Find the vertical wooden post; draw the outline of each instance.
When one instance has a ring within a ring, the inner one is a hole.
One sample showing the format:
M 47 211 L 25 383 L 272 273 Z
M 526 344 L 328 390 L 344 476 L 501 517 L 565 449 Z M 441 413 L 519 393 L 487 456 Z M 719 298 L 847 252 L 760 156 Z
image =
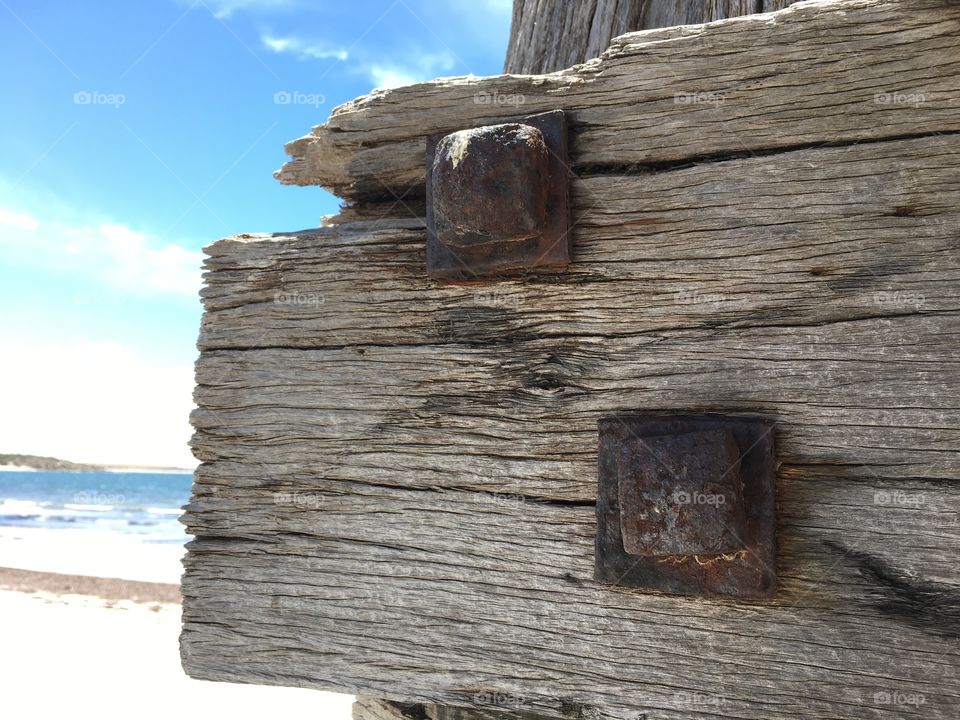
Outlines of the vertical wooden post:
M 612 39 L 627 32 L 686 24 L 697 24 L 744 15 L 782 9 L 798 0 L 515 0 L 510 38 L 504 72 L 516 74 L 542 74 L 564 69 L 598 56 L 609 46 Z

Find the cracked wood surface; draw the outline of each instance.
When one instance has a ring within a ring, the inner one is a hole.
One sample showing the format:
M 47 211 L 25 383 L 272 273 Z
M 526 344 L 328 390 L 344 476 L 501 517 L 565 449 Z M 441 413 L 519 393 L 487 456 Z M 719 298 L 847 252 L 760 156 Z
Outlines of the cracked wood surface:
M 646 29 L 705 23 L 749 14 L 781 10 L 797 0 L 515 0 L 510 38 L 504 72 L 515 74 L 543 74 L 567 68 L 598 56 L 609 47 L 614 38 L 627 33 Z
M 605 411 L 678 407 L 764 413 L 780 419 L 779 450 L 785 463 L 849 477 L 942 478 L 958 476 L 956 382 L 960 320 L 958 234 L 960 230 L 960 178 L 948 138 L 933 137 L 720 162 L 636 177 L 597 177 L 575 183 L 574 263 L 566 272 L 480 286 L 437 286 L 424 276 L 424 232 L 416 218 L 390 229 L 387 221 L 282 236 L 227 239 L 209 248 L 195 422 L 206 434 L 197 449 L 202 460 L 253 459 L 265 451 L 292 473 L 320 460 L 347 478 L 397 484 L 435 484 L 574 500 L 594 499 L 595 419 Z M 310 444 L 271 448 L 278 427 L 290 433 L 306 410 L 325 419 L 297 431 Z
M 541 716 L 531 713 L 526 713 L 504 709 L 485 709 L 448 706 L 440 706 L 428 703 L 401 703 L 361 696 L 354 702 L 352 716 L 354 720 L 540 720 Z
M 539 112 L 564 108 L 571 126 L 570 151 L 574 171 L 580 175 L 605 166 L 654 165 L 728 154 L 744 154 L 821 143 L 840 143 L 960 130 L 960 5 L 946 0 L 848 0 L 836 3 L 801 3 L 774 14 L 749 16 L 703 25 L 652 30 L 620 36 L 600 60 L 549 75 L 446 79 L 387 91 L 378 91 L 335 109 L 327 123 L 286 146 L 293 159 L 276 174 L 282 183 L 324 186 L 348 200 L 388 199 L 399 207 L 423 194 L 425 139 L 432 132 L 456 130 L 515 119 Z
M 363 222 L 286 236 L 229 238 L 210 247 L 193 444 L 202 463 L 185 521 L 194 535 L 185 578 L 184 665 L 197 677 L 315 686 L 455 707 L 506 698 L 512 709 L 549 716 L 684 717 L 722 704 L 724 718 L 889 717 L 881 698 L 923 696 L 926 716 L 951 718 L 957 697 L 958 575 L 958 378 L 960 174 L 945 138 L 937 136 L 718 162 L 645 175 L 590 178 L 578 191 L 575 262 L 566 273 L 480 286 L 436 286 L 425 279 L 420 219 Z M 771 606 L 747 606 L 677 599 L 603 587 L 592 582 L 597 417 L 612 410 L 756 412 L 777 419 L 780 593 Z
M 791 482 L 780 482 L 785 507 L 779 528 L 781 592 L 772 604 L 752 605 L 668 597 L 598 585 L 593 580 L 593 508 L 451 491 L 397 489 L 301 476 L 297 482 L 264 477 L 252 487 L 212 485 L 200 472 L 200 490 L 186 515 L 187 528 L 201 537 L 191 544 L 184 584 L 184 664 L 197 678 L 312 686 L 404 700 L 463 706 L 510 702 L 515 709 L 561 717 L 578 717 L 569 708 L 593 708 L 599 717 L 629 718 L 644 710 L 665 718 L 687 717 L 690 693 L 723 707 L 724 718 L 889 717 L 877 694 L 923 695 L 925 717 L 952 718 L 958 698 L 958 585 L 949 565 L 956 557 L 957 490 L 903 482 L 901 506 L 885 510 L 875 502 L 875 490 L 844 483 L 836 506 L 814 487 L 797 505 Z M 908 559 L 912 554 L 939 557 L 944 583 L 919 574 Z
M 424 276 L 422 203 L 416 188 L 400 203 L 367 195 L 323 230 L 231 237 L 208 248 L 193 445 L 201 463 L 184 522 L 195 537 L 185 563 L 183 661 L 197 678 L 317 687 L 391 699 L 357 701 L 356 720 L 487 720 L 621 718 L 898 718 L 910 713 L 952 720 L 960 695 L 959 485 L 960 181 L 956 96 L 937 96 L 896 116 L 870 109 L 852 136 L 841 117 L 836 141 L 871 139 L 845 146 L 803 147 L 742 157 L 721 147 L 711 162 L 637 168 L 602 160 L 596 145 L 581 146 L 584 172 L 572 180 L 575 261 L 567 270 L 485 285 L 437 287 Z M 678 598 L 600 585 L 592 581 L 597 417 L 613 411 L 749 413 L 777 419 L 779 591 L 773 603 L 755 604 Z M 943 3 L 798 5 L 781 15 L 643 36 L 653 57 L 695 38 L 705 53 L 739 55 L 738 32 L 779 31 L 794 22 L 794 48 L 841 44 L 830 67 L 847 69 L 831 93 L 860 93 L 870 79 L 844 43 L 891 45 L 886 64 L 928 63 L 903 76 L 955 85 L 957 8 Z M 413 87 L 382 98 L 420 98 L 406 109 L 366 99 L 353 111 L 352 144 L 391 149 L 413 116 L 455 85 Z M 752 98 L 791 96 L 802 134 L 809 73 Z M 647 69 L 624 65 L 616 92 L 643 97 Z M 314 158 L 332 178 L 344 155 Z M 594 87 L 597 116 L 612 90 Z M 647 127 L 624 130 L 642 148 Z M 880 22 L 868 32 L 859 12 Z

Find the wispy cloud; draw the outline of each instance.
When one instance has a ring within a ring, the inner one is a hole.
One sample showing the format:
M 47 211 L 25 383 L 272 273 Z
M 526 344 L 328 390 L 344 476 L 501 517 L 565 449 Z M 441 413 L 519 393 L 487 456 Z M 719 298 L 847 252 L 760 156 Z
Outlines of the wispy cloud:
M 73 225 L 55 220 L 42 220 L 23 213 L 0 208 L 0 246 L 8 262 L 15 260 L 22 265 L 41 266 L 57 272 L 84 276 L 94 286 L 132 294 L 169 293 L 195 297 L 199 289 L 202 254 L 174 244 L 164 243 L 120 224 Z
M 348 59 L 350 53 L 345 49 L 331 46 L 322 42 L 312 41 L 294 36 L 280 37 L 266 34 L 261 37 L 263 45 L 274 53 L 283 54 L 291 54 L 302 60 L 315 59 L 333 59 L 344 61 Z
M 300 60 L 335 60 L 343 62 L 351 60 L 351 68 L 354 73 L 365 76 L 377 88 L 392 88 L 429 80 L 452 70 L 457 64 L 455 56 L 449 51 L 431 52 L 416 49 L 392 53 L 391 58 L 373 57 L 363 49 L 358 53 L 359 57 L 352 58 L 349 50 L 326 42 L 295 35 L 275 35 L 266 33 L 261 36 L 262 45 L 274 53 L 290 55 Z
M 263 13 L 284 10 L 294 10 L 302 5 L 301 0 L 201 0 L 217 18 L 223 19 L 229 17 L 239 11 L 245 11 Z M 180 0 L 185 3 L 193 0 Z
M 368 67 L 367 71 L 372 83 L 375 88 L 392 88 L 415 84 L 418 80 L 417 76 L 407 68 L 396 66 L 391 66 L 374 64 Z
M 452 70 L 456 66 L 456 61 L 452 54 L 445 52 L 438 53 L 410 52 L 402 55 L 407 58 L 406 62 L 400 63 L 393 61 L 376 61 L 368 63 L 362 66 L 364 72 L 376 88 L 390 88 L 413 84 L 433 79 Z
M 0 208 L 0 228 L 4 227 L 30 231 L 36 230 L 40 224 L 38 220 L 28 215 L 14 212 Z

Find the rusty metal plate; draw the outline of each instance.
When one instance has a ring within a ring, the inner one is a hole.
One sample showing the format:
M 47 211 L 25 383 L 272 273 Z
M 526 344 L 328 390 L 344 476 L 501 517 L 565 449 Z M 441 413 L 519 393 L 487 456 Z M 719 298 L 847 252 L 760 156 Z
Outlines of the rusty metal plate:
M 776 465 L 772 422 L 766 419 L 713 416 L 658 416 L 612 415 L 599 420 L 599 476 L 595 557 L 595 579 L 600 582 L 677 594 L 758 599 L 769 599 L 776 593 L 775 490 Z
M 426 168 L 427 212 L 427 272 L 433 278 L 449 282 L 478 281 L 540 268 L 556 268 L 570 264 L 571 250 L 566 118 L 562 110 L 527 117 L 519 122 L 480 127 L 447 134 L 435 134 L 428 138 Z

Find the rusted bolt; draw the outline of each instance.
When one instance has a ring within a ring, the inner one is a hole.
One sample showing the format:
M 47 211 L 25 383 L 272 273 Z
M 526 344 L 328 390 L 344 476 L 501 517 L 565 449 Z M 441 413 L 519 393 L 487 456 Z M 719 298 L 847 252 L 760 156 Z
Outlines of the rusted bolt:
M 642 416 L 616 415 L 600 419 L 599 468 L 595 578 L 602 582 L 682 594 L 731 596 L 741 598 L 770 598 L 775 592 L 775 468 L 772 423 L 762 419 L 707 416 Z
M 720 554 L 742 550 L 746 532 L 740 472 L 740 453 L 732 434 L 727 430 L 706 431 L 642 438 L 629 438 L 621 448 L 618 485 L 621 529 L 625 551 L 632 555 L 651 556 Z
M 466 247 L 492 242 L 512 242 L 526 239 L 543 232 L 547 218 L 547 185 L 550 175 L 550 157 L 542 132 L 533 126 L 515 123 L 484 127 L 452 133 L 442 138 L 437 145 L 432 167 L 434 220 L 436 229 L 445 244 Z
M 433 278 L 449 281 L 469 281 L 499 276 L 526 269 L 563 266 L 570 262 L 569 216 L 566 124 L 562 110 L 529 117 L 520 122 L 480 127 L 431 137 L 427 147 L 427 270 Z

